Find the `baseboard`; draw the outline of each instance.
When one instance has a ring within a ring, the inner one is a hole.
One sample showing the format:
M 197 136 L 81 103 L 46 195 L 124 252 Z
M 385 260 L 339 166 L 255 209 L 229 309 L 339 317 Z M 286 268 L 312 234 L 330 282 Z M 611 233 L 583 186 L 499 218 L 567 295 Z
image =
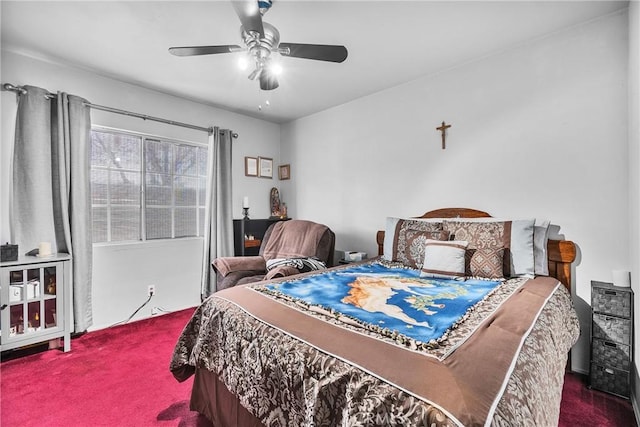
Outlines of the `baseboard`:
M 578 368 L 579 369 L 572 369 L 571 372 L 576 373 L 582 374 L 588 376 L 590 371 L 582 369 Z

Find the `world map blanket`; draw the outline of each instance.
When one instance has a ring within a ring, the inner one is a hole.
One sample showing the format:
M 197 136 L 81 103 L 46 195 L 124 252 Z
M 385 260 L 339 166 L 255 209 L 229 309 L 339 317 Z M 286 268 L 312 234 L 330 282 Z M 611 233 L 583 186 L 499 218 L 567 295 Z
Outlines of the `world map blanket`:
M 405 341 L 414 340 L 416 348 L 422 345 L 436 345 L 446 337 L 449 330 L 465 319 L 470 310 L 494 291 L 501 282 L 472 279 L 463 281 L 443 279 L 422 278 L 419 270 L 375 263 L 350 266 L 344 269 L 331 271 L 286 281 L 257 286 L 256 290 L 266 293 L 276 298 L 283 298 L 329 314 L 348 323 L 354 323 L 383 335 L 401 335 Z

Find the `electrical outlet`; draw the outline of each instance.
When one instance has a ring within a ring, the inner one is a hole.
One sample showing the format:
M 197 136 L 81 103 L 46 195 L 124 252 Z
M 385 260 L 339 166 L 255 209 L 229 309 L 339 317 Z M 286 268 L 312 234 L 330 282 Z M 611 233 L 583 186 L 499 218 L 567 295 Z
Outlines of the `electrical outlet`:
M 148 285 L 148 296 L 152 296 L 155 295 L 155 285 Z

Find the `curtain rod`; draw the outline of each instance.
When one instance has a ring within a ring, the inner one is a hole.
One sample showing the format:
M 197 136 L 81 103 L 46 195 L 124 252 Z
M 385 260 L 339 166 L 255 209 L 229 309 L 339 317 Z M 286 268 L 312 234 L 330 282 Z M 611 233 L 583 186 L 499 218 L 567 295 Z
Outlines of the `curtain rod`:
M 85 102 L 85 106 L 98 110 L 134 117 L 144 120 L 148 120 L 197 130 L 209 133 L 213 133 L 213 127 L 209 127 L 207 128 L 190 124 L 146 115 L 110 107 Z M 2 84 L 3 90 L 15 92 L 18 95 L 27 93 L 27 90 L 20 86 L 16 86 L 9 83 Z M 57 95 L 47 91 L 46 97 L 53 98 L 57 96 Z M 232 135 L 233 138 L 238 138 L 238 133 L 233 132 Z

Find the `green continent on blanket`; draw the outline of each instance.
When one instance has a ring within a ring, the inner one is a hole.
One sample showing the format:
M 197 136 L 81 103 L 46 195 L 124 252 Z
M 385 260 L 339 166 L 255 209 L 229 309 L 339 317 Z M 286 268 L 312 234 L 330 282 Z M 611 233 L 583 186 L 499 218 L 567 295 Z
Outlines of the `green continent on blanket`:
M 256 286 L 255 289 L 279 298 L 293 299 L 311 307 L 319 307 L 337 317 L 342 316 L 349 320 L 387 330 L 395 331 L 416 341 L 425 343 L 437 341 L 451 328 L 463 318 L 475 304 L 481 301 L 499 285 L 499 281 L 475 280 L 458 281 L 445 279 L 421 278 L 419 270 L 389 267 L 378 263 L 372 263 L 353 266 L 343 269 L 324 272 L 320 274 L 287 281 Z

